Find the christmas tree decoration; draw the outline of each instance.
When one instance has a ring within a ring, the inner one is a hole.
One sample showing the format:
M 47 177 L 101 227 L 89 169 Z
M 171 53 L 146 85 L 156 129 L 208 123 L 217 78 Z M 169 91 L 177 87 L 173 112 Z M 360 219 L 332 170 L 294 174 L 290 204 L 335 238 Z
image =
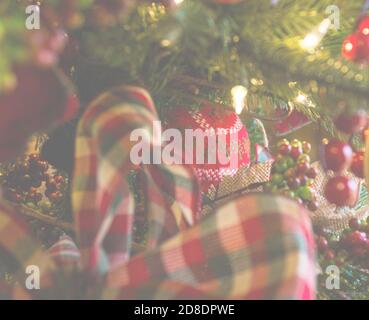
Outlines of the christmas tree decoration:
M 250 142 L 247 131 L 237 114 L 233 111 L 220 106 L 204 105 L 198 110 L 191 110 L 181 107 L 176 108 L 167 116 L 168 122 L 167 127 L 179 129 L 184 133 L 190 129 L 194 131 L 199 130 L 204 136 L 209 135 L 210 136 L 215 134 L 216 144 L 212 146 L 210 138 L 205 138 L 203 146 L 194 137 L 193 144 L 194 151 L 200 147 L 204 148 L 198 152 L 193 154 L 193 167 L 197 175 L 201 185 L 201 189 L 204 193 L 208 192 L 211 186 L 218 186 L 225 176 L 234 176 L 241 168 L 249 166 L 250 162 Z M 214 152 L 213 148 L 215 148 L 216 156 L 215 163 L 209 162 L 211 152 Z M 223 161 L 220 157 L 220 153 L 226 151 L 228 161 Z M 205 154 L 205 162 L 200 162 L 196 155 Z M 186 156 L 186 148 L 182 154 Z M 210 133 L 213 129 L 214 133 Z
M 335 204 L 329 201 L 326 196 L 325 192 L 328 182 L 336 175 L 331 171 L 325 170 L 320 162 L 314 162 L 312 165 L 316 175 L 312 187 L 313 191 L 316 196 L 316 204 L 318 205 L 318 209 L 312 213 L 312 220 L 315 226 L 332 234 L 339 234 L 349 227 L 349 221 L 352 219 L 365 220 L 369 214 L 369 197 L 364 180 L 357 177 L 349 171 L 346 172 L 344 176 L 347 180 L 353 180 L 357 188 L 356 199 L 353 206 L 343 206 Z
M 2 184 L 4 188 L 4 194 L 7 199 L 12 202 L 21 203 L 34 209 L 40 204 L 45 214 L 55 215 L 57 213 L 61 214 L 64 209 L 59 207 L 65 200 L 68 181 L 66 177 L 56 172 L 46 161 L 41 158 L 39 154 L 31 154 L 20 157 L 14 164 L 9 165 L 5 173 L 2 178 Z
M 331 23 L 330 19 L 327 18 L 322 21 L 313 31 L 305 36 L 303 40 L 301 40 L 300 44 L 303 49 L 309 52 L 313 52 L 314 48 L 315 50 L 321 42 L 323 38 L 327 33 L 330 27 Z
M 352 61 L 361 63 L 367 61 L 369 52 L 369 48 L 368 39 L 367 37 L 360 33 L 354 33 L 356 34 L 349 35 L 344 41 L 342 45 L 342 53 L 343 57 L 347 59 Z
M 364 268 L 368 268 L 369 258 L 369 235 L 368 222 L 365 220 L 360 220 L 356 218 L 352 218 L 349 222 L 349 227 L 342 232 L 339 236 L 335 237 L 330 236 L 329 233 L 322 231 L 317 232 L 316 239 L 317 247 L 323 264 L 325 263 L 335 263 L 340 266 L 344 264 L 351 263 L 360 266 Z
M 311 167 L 309 154 L 311 147 L 308 142 L 295 139 L 290 142 L 286 139 L 283 139 L 278 142 L 278 154 L 272 168 L 272 172 L 271 181 L 266 184 L 265 187 L 266 191 L 274 192 L 291 198 L 302 204 L 304 204 L 313 211 L 317 210 L 316 197 L 311 187 L 316 176 L 316 172 L 314 168 Z
M 325 166 L 328 170 L 332 170 L 336 172 L 342 172 L 348 169 L 351 165 L 353 156 L 353 152 L 351 147 L 347 144 L 338 140 L 331 140 L 324 148 L 324 157 L 323 162 Z
M 231 93 L 232 94 L 233 106 L 235 110 L 238 115 L 241 114 L 245 106 L 245 99 L 247 95 L 248 91 L 244 86 L 240 86 L 240 85 L 232 88 Z
M 7 161 L 16 153 L 18 149 L 23 147 L 30 134 L 37 130 L 47 129 L 54 124 L 60 122 L 67 120 L 74 116 L 78 106 L 78 100 L 75 96 L 71 99 L 67 99 L 73 95 L 69 84 L 63 75 L 51 70 L 43 69 L 29 65 L 16 66 L 15 72 L 17 79 L 17 84 L 15 89 L 10 92 L 0 95 L 0 107 L 2 111 L 2 115 L 0 119 L 0 144 L 4 146 L 0 151 L 0 161 Z M 22 130 L 18 129 L 22 126 Z
M 357 31 L 365 36 L 368 36 L 369 34 L 369 17 L 367 14 L 360 19 L 358 26 Z
M 366 14 L 369 8 L 369 3 L 365 2 L 362 9 L 362 13 L 357 23 L 355 32 L 345 38 L 342 47 L 342 55 L 347 59 L 359 63 L 369 63 L 369 22 L 368 24 L 369 18 Z
M 358 196 L 358 186 L 356 182 L 348 177 L 344 176 L 337 176 L 330 179 L 327 184 L 325 188 L 325 195 L 328 201 L 338 206 L 354 206 L 357 200 Z
M 339 115 L 336 119 L 335 124 L 337 128 L 338 129 L 345 133 L 350 134 L 358 133 L 364 130 L 368 123 L 368 116 L 366 111 L 361 109 L 360 109 L 353 112 L 345 112 Z

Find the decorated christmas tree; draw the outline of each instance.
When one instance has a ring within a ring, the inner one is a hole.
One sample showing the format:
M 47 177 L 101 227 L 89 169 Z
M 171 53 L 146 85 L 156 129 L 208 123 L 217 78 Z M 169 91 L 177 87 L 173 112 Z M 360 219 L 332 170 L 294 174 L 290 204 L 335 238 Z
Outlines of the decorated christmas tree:
M 34 252 L 42 250 L 41 264 L 49 271 L 58 266 L 66 272 L 48 290 L 60 298 L 86 298 L 81 292 L 91 291 L 89 298 L 178 298 L 274 298 L 369 299 L 369 206 L 366 180 L 369 176 L 369 162 L 365 148 L 369 127 L 369 1 L 349 1 L 235 0 L 79 0 L 22 1 L 2 0 L 0 6 L 0 178 L 2 198 L 0 206 L 0 248 L 0 296 L 8 297 L 19 281 L 19 274 Z M 292 291 L 240 288 L 232 281 L 246 273 L 235 255 L 258 264 L 250 257 L 254 251 L 256 256 L 267 256 L 263 262 L 284 288 L 290 276 L 275 267 L 274 258 L 289 264 L 288 270 L 297 270 L 300 264 L 290 257 L 296 254 L 304 258 L 305 279 Z M 337 267 L 341 286 L 327 287 L 327 267 Z M 92 287 L 96 274 L 107 276 L 108 284 Z M 78 270 L 89 271 L 77 281 L 71 280 Z M 219 288 L 214 282 L 230 284 L 233 290 Z M 119 279 L 119 290 L 110 284 Z M 126 271 L 128 280 L 121 280 Z M 82 290 L 72 289 L 72 283 Z

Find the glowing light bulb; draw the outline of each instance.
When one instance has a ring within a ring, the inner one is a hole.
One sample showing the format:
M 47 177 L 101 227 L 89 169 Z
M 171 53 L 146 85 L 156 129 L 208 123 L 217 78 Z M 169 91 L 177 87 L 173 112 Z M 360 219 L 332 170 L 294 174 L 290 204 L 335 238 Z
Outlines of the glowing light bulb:
M 319 36 L 318 35 L 314 33 L 309 33 L 300 43 L 301 47 L 306 50 L 312 50 L 316 48 L 320 42 Z
M 349 42 L 345 44 L 344 49 L 349 52 L 350 51 L 354 50 L 353 49 L 353 44 L 350 42 Z
M 296 98 L 296 102 L 301 103 L 299 104 L 304 104 L 306 103 L 308 99 L 307 100 L 307 96 L 302 93 L 299 93 L 297 97 Z
M 308 51 L 313 51 L 319 44 L 328 31 L 330 27 L 331 23 L 330 19 L 324 19 L 319 25 L 317 28 L 310 33 L 306 35 L 304 39 L 300 41 L 300 44 L 302 48 Z
M 233 87 L 231 91 L 233 103 L 233 106 L 237 114 L 241 114 L 243 110 L 245 107 L 245 99 L 247 95 L 248 91 L 244 86 L 239 85 L 234 87 Z
M 321 34 L 325 35 L 328 31 L 331 25 L 331 20 L 327 18 L 323 20 L 320 24 L 318 28 L 318 30 Z
M 304 105 L 310 108 L 315 108 L 316 106 L 310 98 L 310 97 L 303 93 L 304 92 L 299 92 L 295 99 L 294 98 L 294 102 Z

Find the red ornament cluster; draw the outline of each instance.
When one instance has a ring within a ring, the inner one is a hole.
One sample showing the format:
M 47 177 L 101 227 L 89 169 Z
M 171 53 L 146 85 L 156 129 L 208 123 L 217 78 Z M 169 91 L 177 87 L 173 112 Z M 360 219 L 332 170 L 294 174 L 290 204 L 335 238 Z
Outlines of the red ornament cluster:
M 338 206 L 354 206 L 357 200 L 358 194 L 358 186 L 354 179 L 344 175 L 345 170 L 351 170 L 352 173 L 359 178 L 364 178 L 364 151 L 361 150 L 354 152 L 351 146 L 347 143 L 334 139 L 324 146 L 324 156 L 322 160 L 325 168 L 335 172 L 337 175 L 329 180 L 325 188 L 325 195 L 328 201 Z M 368 124 L 368 116 L 366 111 L 360 109 L 355 111 L 345 111 L 336 118 L 335 122 L 336 128 L 345 133 L 351 135 L 357 134 L 364 131 Z
M 363 177 L 363 165 L 364 167 L 363 158 L 363 152 L 361 151 L 354 153 L 350 145 L 338 140 L 334 139 L 324 146 L 324 156 L 323 163 L 326 169 L 334 171 L 337 174 L 327 182 L 325 189 L 325 196 L 328 201 L 338 206 L 354 206 L 357 200 L 358 194 L 358 183 L 353 179 L 344 175 L 345 171 L 350 169 L 356 175 L 361 178 Z
M 329 262 L 334 262 L 338 265 L 347 261 L 348 260 L 357 263 L 365 268 L 369 268 L 369 218 L 365 221 L 354 218 L 349 221 L 349 228 L 343 231 L 339 238 L 331 238 L 328 233 L 321 229 L 316 230 L 316 243 L 320 256 Z
M 342 55 L 347 59 L 356 62 L 360 63 L 369 62 L 369 16 L 364 16 L 360 21 L 358 25 L 357 30 L 352 34 L 346 37 L 342 45 Z
M 38 154 L 31 154 L 19 158 L 16 163 L 12 164 L 4 176 L 2 183 L 5 190 L 4 194 L 7 199 L 12 202 L 19 203 L 39 205 L 41 201 L 44 209 L 51 209 L 53 204 L 58 205 L 64 198 L 67 180 L 62 175 L 51 173 L 50 166 L 47 161 L 41 159 Z M 44 200 L 48 199 L 49 203 Z

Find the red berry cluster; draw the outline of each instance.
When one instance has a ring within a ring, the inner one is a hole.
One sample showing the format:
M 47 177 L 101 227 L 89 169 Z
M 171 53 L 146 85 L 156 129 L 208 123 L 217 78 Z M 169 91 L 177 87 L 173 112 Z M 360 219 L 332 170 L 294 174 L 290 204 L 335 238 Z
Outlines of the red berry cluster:
M 50 210 L 51 208 L 51 204 L 58 205 L 64 198 L 64 194 L 66 186 L 66 179 L 60 174 L 52 175 L 48 162 L 40 158 L 40 157 L 37 153 L 21 157 L 15 164 L 11 165 L 9 169 L 3 177 L 3 184 L 5 188 L 5 197 L 10 201 L 17 203 L 32 204 L 37 205 L 46 197 L 50 202 Z
M 358 185 L 355 180 L 343 174 L 346 170 L 351 169 L 357 175 L 362 178 L 363 174 L 363 151 L 358 152 L 354 155 L 353 151 L 350 145 L 338 140 L 334 139 L 324 146 L 324 156 L 323 163 L 326 169 L 334 171 L 337 174 L 329 180 L 325 188 L 325 195 L 328 201 L 338 206 L 354 206 L 357 200 L 358 192 Z
M 364 16 L 359 22 L 357 29 L 354 33 L 346 37 L 342 45 L 342 55 L 347 59 L 355 62 L 362 63 L 369 63 L 369 16 Z
M 348 229 L 344 230 L 340 237 L 332 238 L 328 233 L 321 229 L 317 230 L 316 243 L 320 256 L 329 261 L 334 261 L 339 264 L 349 260 L 359 264 L 366 268 L 369 268 L 369 217 L 365 222 L 355 218 L 350 220 Z
M 307 142 L 302 142 L 296 139 L 295 139 L 290 143 L 286 138 L 278 142 L 278 154 L 272 168 L 272 174 L 271 181 L 266 184 L 265 187 L 266 191 L 280 194 L 289 197 L 302 204 L 305 204 L 309 209 L 313 211 L 317 210 L 316 197 L 312 188 L 312 185 L 317 175 L 316 169 L 311 166 L 309 154 L 311 150 L 311 145 Z

